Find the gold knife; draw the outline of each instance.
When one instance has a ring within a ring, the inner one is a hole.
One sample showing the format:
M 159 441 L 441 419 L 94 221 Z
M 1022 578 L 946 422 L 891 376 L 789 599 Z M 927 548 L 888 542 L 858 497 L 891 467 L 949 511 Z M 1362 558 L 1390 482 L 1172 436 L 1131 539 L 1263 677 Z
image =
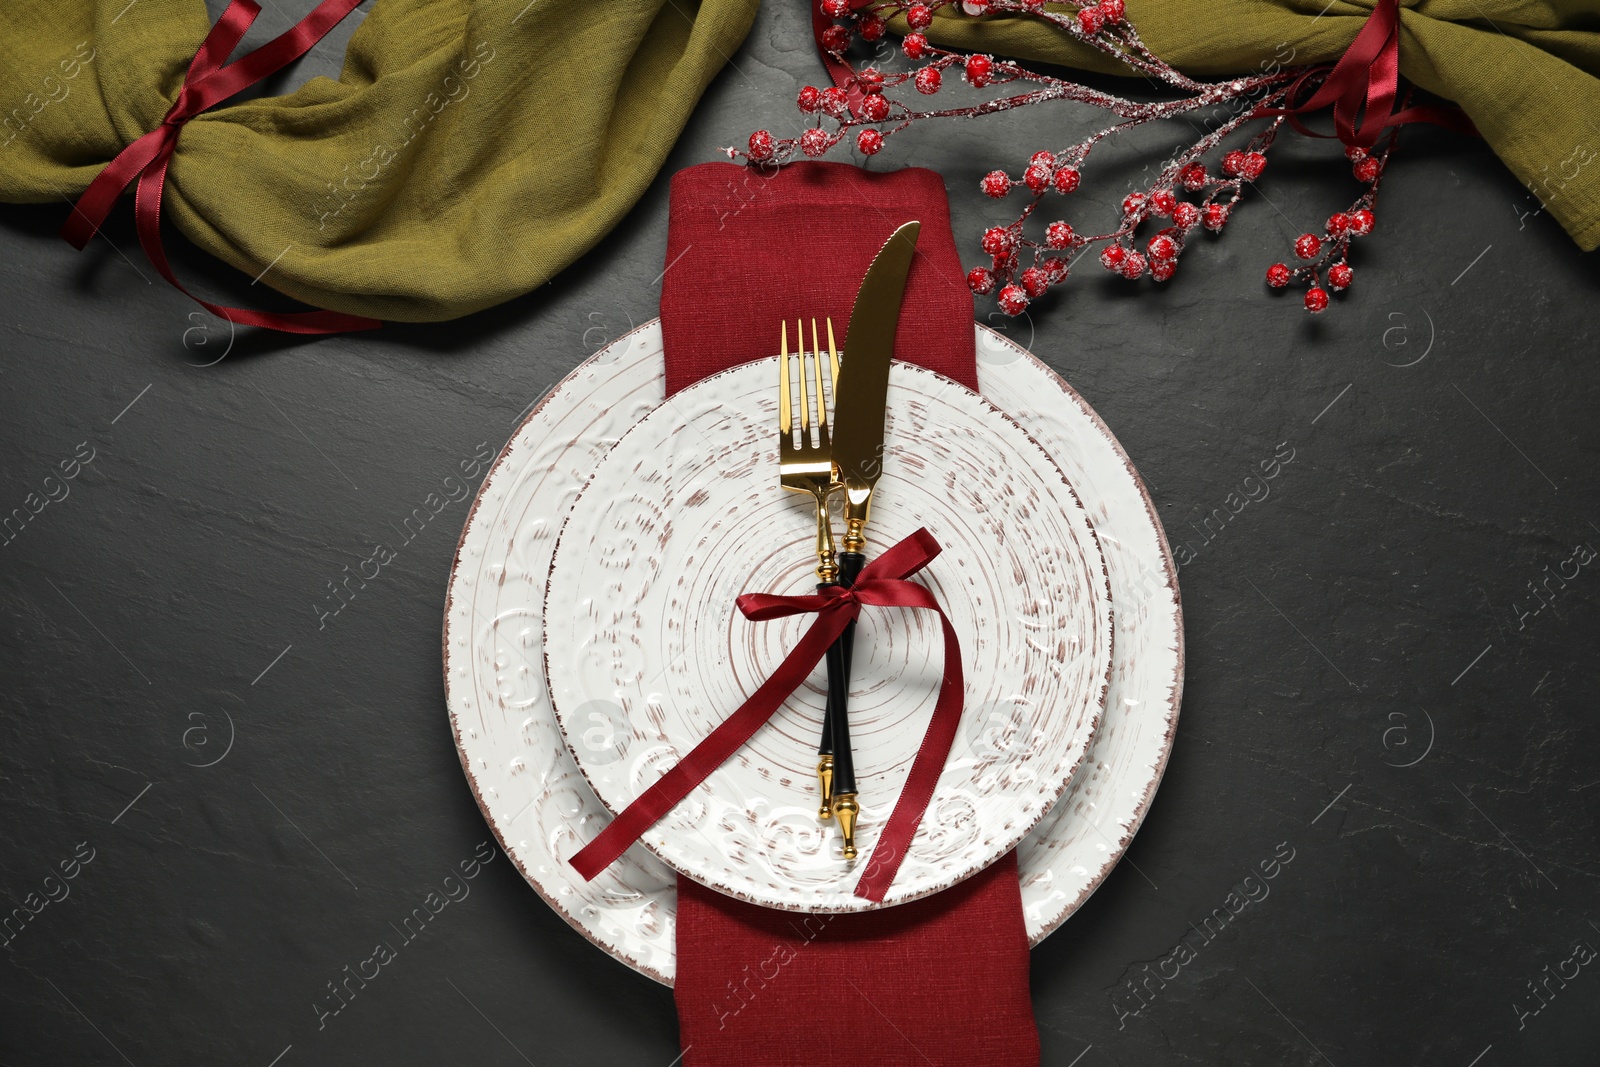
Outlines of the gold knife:
M 865 563 L 864 538 L 874 487 L 882 471 L 886 397 L 890 364 L 907 276 L 916 251 L 920 222 L 911 221 L 896 229 L 874 259 L 858 291 L 847 332 L 842 363 L 836 385 L 831 444 L 834 478 L 844 489 L 846 532 L 839 560 L 841 585 L 852 585 Z M 823 744 L 832 750 L 831 809 L 844 838 L 844 858 L 856 858 L 854 835 L 859 809 L 848 725 L 849 671 L 854 632 L 853 622 L 834 645 L 843 670 L 831 672 L 829 698 L 824 720 Z

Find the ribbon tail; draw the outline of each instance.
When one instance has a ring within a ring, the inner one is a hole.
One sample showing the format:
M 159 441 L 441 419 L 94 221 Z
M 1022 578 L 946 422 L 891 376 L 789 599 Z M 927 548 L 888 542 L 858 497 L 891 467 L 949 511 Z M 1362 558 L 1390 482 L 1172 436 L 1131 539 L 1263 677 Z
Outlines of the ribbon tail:
M 816 666 L 856 612 L 843 608 L 825 609 L 778 668 L 754 693 L 688 754 L 631 803 L 569 861 L 587 882 L 616 861 L 645 831 L 678 804 L 770 720 L 785 698 L 795 691 Z
M 74 204 L 72 211 L 59 231 L 61 237 L 81 252 L 97 233 L 122 193 L 163 150 L 175 133 L 172 127 L 163 124 L 132 142 L 96 176 Z
M 283 332 L 307 335 L 321 335 L 378 328 L 383 323 L 379 320 L 327 310 L 285 313 L 277 313 L 230 307 L 205 300 L 190 292 L 176 277 L 165 254 L 160 235 L 160 208 L 169 156 L 148 169 L 140 176 L 136 190 L 135 214 L 136 226 L 141 246 L 161 276 L 177 289 L 209 311 L 233 324 L 274 329 Z
M 206 76 L 201 82 L 207 97 L 212 98 L 206 106 L 239 92 L 300 58 L 359 4 L 361 0 L 323 0 L 309 14 L 282 34 L 234 62 Z M 234 4 L 249 3 L 251 0 L 234 0 Z
M 855 896 L 874 902 L 882 902 L 897 873 L 934 792 L 954 742 L 962 714 L 964 699 L 964 676 L 958 637 L 943 610 L 939 610 L 944 640 L 944 675 L 934 712 L 905 784 L 854 892 Z
M 821 0 L 811 0 L 813 29 L 816 46 L 820 56 L 835 86 L 846 90 L 850 110 L 853 115 L 859 115 L 859 106 L 866 96 L 859 86 L 852 84 L 855 71 L 850 63 L 828 51 L 823 39 L 824 32 L 833 24 L 833 20 L 822 11 Z M 868 0 L 852 0 L 852 7 L 856 9 L 866 6 Z

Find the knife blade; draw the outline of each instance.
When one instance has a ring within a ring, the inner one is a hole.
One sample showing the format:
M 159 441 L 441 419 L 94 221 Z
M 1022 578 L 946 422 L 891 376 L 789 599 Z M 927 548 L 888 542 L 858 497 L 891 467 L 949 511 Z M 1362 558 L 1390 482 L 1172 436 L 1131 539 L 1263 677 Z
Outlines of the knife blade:
M 869 518 L 871 494 L 882 469 L 887 381 L 907 275 L 916 250 L 921 222 L 911 221 L 896 229 L 876 255 L 859 289 L 848 326 L 835 402 L 832 456 L 837 476 L 845 491 L 846 551 L 859 553 L 863 547 L 862 528 Z
M 839 560 L 839 584 L 851 586 L 865 564 L 863 531 L 870 514 L 871 496 L 882 469 L 888 375 L 906 282 L 921 226 L 914 220 L 899 227 L 876 254 L 858 291 L 846 335 L 844 356 L 835 389 L 831 454 L 835 480 L 845 489 L 846 534 Z M 845 859 L 855 858 L 854 832 L 859 809 L 848 723 L 848 696 L 854 632 L 853 621 L 829 651 L 830 690 L 824 717 L 822 747 L 831 752 L 831 809 L 843 835 Z

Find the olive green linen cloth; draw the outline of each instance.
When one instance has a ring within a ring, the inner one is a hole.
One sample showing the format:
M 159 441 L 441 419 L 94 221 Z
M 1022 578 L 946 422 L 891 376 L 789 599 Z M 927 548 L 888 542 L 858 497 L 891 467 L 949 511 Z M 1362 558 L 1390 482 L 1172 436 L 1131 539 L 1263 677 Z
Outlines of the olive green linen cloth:
M 541 285 L 599 241 L 620 221 L 653 180 L 707 85 L 743 42 L 758 0 L 495 0 L 377 0 L 351 39 L 339 81 L 317 77 L 287 96 L 222 105 L 188 122 L 176 144 L 163 199 L 164 215 L 197 245 L 253 277 L 273 265 L 262 281 L 313 306 L 389 320 L 446 320 L 508 300 Z M 124 146 L 161 123 L 210 24 L 203 0 L 82 0 L 0 5 L 0 183 L 0 200 L 67 205 Z
M 1600 244 L 1600 1 L 1588 0 L 1401 0 L 1399 54 L 1401 75 L 1419 87 L 1458 104 L 1515 176 L 1539 197 L 1581 248 L 1588 251 Z M 1192 77 L 1225 77 L 1296 65 L 1333 63 L 1348 49 L 1377 0 L 1127 0 L 1127 14 L 1152 52 Z M 926 36 L 944 46 L 1118 75 L 1137 73 L 1047 23 L 1020 15 L 996 14 L 975 20 L 942 8 Z M 1331 130 L 1331 121 L 1323 115 L 1320 128 Z
M 450 319 L 504 301 L 543 284 L 610 232 L 653 180 L 702 93 L 750 30 L 757 0 L 496 0 L 377 0 L 352 38 L 339 81 L 317 77 L 287 96 L 223 105 L 190 121 L 178 141 L 163 202 L 167 217 L 198 246 L 253 277 L 272 265 L 263 282 L 316 307 L 404 322 Z M 202 0 L 85 0 L 0 8 L 0 201 L 54 203 L 73 200 L 120 149 L 161 122 L 210 23 Z M 1591 0 L 1404 0 L 1400 21 L 1400 69 L 1413 83 L 1461 105 L 1496 152 L 1586 250 L 1600 240 L 1600 15 Z M 1371 0 L 1129 0 L 1129 14 L 1154 52 L 1197 77 L 1247 73 L 1272 64 L 1331 63 L 1348 47 L 1371 10 Z M 1110 73 L 1128 70 L 1039 21 L 1007 14 L 974 19 L 941 10 L 929 36 L 951 46 Z

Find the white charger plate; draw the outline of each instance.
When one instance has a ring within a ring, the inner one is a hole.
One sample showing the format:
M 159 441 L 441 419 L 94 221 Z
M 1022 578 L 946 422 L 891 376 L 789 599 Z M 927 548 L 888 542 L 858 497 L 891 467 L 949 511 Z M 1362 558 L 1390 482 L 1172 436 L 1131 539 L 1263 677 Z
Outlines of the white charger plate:
M 849 717 L 861 807 L 856 864 L 843 861 L 839 834 L 817 818 L 816 753 L 826 686 L 822 668 L 741 748 L 639 840 L 674 869 L 722 893 L 773 909 L 843 913 L 891 906 L 947 889 L 1008 853 L 1059 798 L 1082 758 L 1103 711 L 1112 642 L 1111 602 L 1105 564 L 1085 511 L 1061 471 L 1020 426 L 979 395 L 932 371 L 897 362 L 889 376 L 885 454 L 868 529 L 868 559 L 924 526 L 944 550 L 916 579 L 934 593 L 960 638 L 965 686 L 963 724 L 923 817 L 883 902 L 854 895 L 929 725 L 944 669 L 942 629 L 931 611 L 866 609 L 858 622 Z M 602 460 L 567 518 L 552 564 L 543 614 L 547 683 L 569 750 L 602 802 L 617 813 L 648 789 L 774 673 L 815 616 L 756 623 L 741 618 L 734 603 L 740 592 L 803 594 L 816 590 L 813 500 L 778 485 L 776 357 L 714 374 L 681 391 L 632 427 Z M 592 839 L 609 819 L 582 823 L 579 835 Z
M 462 535 L 447 597 L 444 633 L 445 684 L 453 731 L 470 786 L 499 841 L 535 890 L 579 932 L 628 966 L 670 986 L 674 973 L 676 875 L 654 856 L 635 848 L 590 884 L 582 881 L 565 861 L 582 845 L 574 826 L 608 816 L 562 743 L 540 664 L 545 584 L 557 534 L 577 494 L 617 439 L 664 400 L 660 325 L 652 321 L 595 354 L 534 405 L 487 475 Z M 1025 921 L 1034 945 L 1065 921 L 1103 881 L 1125 850 L 1151 805 L 1175 735 L 1183 676 L 1183 643 L 1175 564 L 1143 484 L 1111 432 L 1070 386 L 1020 347 L 989 329 L 977 327 L 978 371 L 981 393 L 1025 427 L 1065 472 L 1087 506 L 1110 572 L 1116 632 L 1107 709 L 1088 753 L 1067 792 L 1018 847 Z

